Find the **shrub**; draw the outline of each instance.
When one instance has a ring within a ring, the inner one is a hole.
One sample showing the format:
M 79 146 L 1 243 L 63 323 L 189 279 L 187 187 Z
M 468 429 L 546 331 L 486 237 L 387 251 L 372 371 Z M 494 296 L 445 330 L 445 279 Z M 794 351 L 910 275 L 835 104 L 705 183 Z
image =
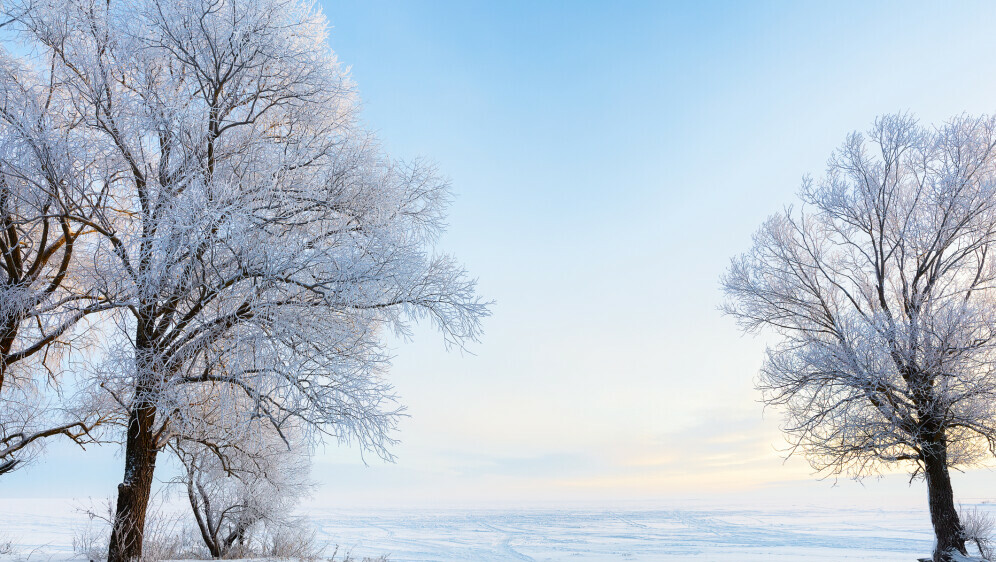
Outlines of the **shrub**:
M 976 507 L 966 508 L 962 507 L 959 511 L 959 516 L 961 520 L 964 538 L 967 543 L 975 545 L 980 555 L 986 560 L 993 560 L 996 547 L 993 538 L 993 532 L 996 527 L 996 519 L 991 512 L 980 510 Z

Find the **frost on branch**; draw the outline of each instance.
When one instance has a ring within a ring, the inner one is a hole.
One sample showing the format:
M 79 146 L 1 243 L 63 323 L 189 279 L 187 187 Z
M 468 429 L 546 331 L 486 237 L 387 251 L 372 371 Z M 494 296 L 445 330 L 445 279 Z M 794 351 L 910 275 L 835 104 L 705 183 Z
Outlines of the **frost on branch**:
M 296 422 L 387 458 L 399 409 L 384 375 L 389 360 L 382 340 L 386 329 L 408 335 L 411 321 L 430 320 L 448 344 L 460 346 L 478 337 L 487 308 L 459 263 L 434 249 L 448 202 L 448 186 L 430 165 L 392 161 L 357 121 L 355 88 L 326 43 L 326 19 L 308 3 L 295 0 L 146 0 L 98 1 L 36 0 L 6 5 L 19 39 L 46 53 L 46 74 L 69 93 L 50 109 L 74 123 L 73 136 L 92 173 L 100 177 L 98 205 L 80 221 L 87 228 L 86 254 L 94 261 L 84 282 L 113 309 L 101 365 L 94 365 L 95 381 L 126 413 L 125 477 L 119 491 L 112 561 L 140 556 L 140 539 L 157 452 L 173 440 L 202 430 L 208 422 L 199 414 L 199 399 L 212 396 L 222 426 L 261 422 L 279 433 Z
M 101 179 L 90 167 L 88 155 L 80 148 L 74 113 L 61 114 L 50 107 L 67 99 L 67 89 L 27 66 L 0 47 L 0 475 L 14 470 L 38 453 L 46 438 L 62 436 L 84 446 L 97 438 L 95 431 L 107 418 L 92 396 L 75 388 L 78 381 L 62 370 L 87 345 L 81 320 L 109 307 L 96 293 L 80 282 L 84 259 L 78 249 Z
M 310 491 L 308 449 L 301 432 L 288 427 L 281 436 L 271 426 L 257 422 L 246 425 L 233 440 L 230 429 L 225 435 L 206 433 L 176 439 L 169 445 L 181 461 L 184 473 L 174 481 L 183 487 L 183 493 L 190 504 L 198 533 L 213 558 L 226 558 L 265 550 L 270 547 L 268 537 L 278 537 L 288 528 L 298 527 L 306 523 L 292 516 L 293 507 Z

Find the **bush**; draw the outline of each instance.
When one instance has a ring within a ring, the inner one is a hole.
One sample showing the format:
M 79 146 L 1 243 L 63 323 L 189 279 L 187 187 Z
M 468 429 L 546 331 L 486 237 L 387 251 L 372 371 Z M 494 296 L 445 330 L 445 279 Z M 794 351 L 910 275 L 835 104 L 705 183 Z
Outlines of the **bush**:
M 272 530 L 267 530 L 268 537 L 264 537 L 266 555 L 275 558 L 291 558 L 303 560 L 316 560 L 322 557 L 325 547 L 317 545 L 317 530 L 306 523 L 301 517 L 277 526 Z
M 961 507 L 959 515 L 963 530 L 963 535 L 966 542 L 975 546 L 979 552 L 980 556 L 986 560 L 993 560 L 996 547 L 993 537 L 996 520 L 992 514 L 986 511 L 980 511 L 977 507 L 967 508 Z

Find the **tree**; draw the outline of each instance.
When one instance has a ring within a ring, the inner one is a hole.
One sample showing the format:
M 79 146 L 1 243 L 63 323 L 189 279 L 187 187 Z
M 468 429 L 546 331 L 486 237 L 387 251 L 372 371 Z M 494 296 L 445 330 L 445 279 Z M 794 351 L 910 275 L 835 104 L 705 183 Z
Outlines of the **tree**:
M 34 0 L 8 9 L 21 39 L 52 54 L 51 77 L 72 93 L 59 109 L 77 116 L 79 133 L 103 178 L 104 202 L 84 224 L 95 232 L 93 282 L 102 299 L 115 306 L 117 333 L 107 344 L 109 361 L 96 370 L 99 382 L 126 412 L 125 464 L 109 551 L 110 562 L 133 560 L 140 556 L 144 521 L 158 453 L 173 439 L 201 432 L 199 401 L 207 393 L 237 421 L 243 408 L 278 432 L 294 419 L 386 457 L 399 409 L 383 376 L 388 363 L 381 336 L 385 328 L 407 336 L 411 320 L 429 319 L 455 346 L 477 338 L 487 307 L 475 294 L 475 284 L 452 258 L 433 253 L 448 198 L 448 187 L 429 166 L 391 161 L 357 122 L 354 88 L 327 45 L 325 18 L 298 0 Z
M 62 435 L 82 446 L 95 440 L 94 430 L 107 419 L 99 411 L 67 395 L 60 365 L 74 347 L 81 347 L 85 330 L 75 330 L 83 318 L 108 308 L 100 298 L 80 285 L 80 255 L 75 249 L 85 229 L 79 218 L 86 217 L 93 198 L 99 195 L 99 177 L 90 172 L 85 151 L 77 151 L 73 117 L 52 110 L 52 105 L 64 102 L 68 93 L 62 85 L 36 72 L 5 52 L 0 52 L 0 475 L 11 472 L 35 455 L 46 438 Z
M 310 459 L 299 431 L 289 431 L 295 436 L 286 443 L 270 425 L 256 422 L 246 427 L 249 431 L 233 439 L 230 434 L 213 439 L 209 435 L 201 436 L 196 440 L 177 438 L 171 445 L 185 469 L 178 482 L 184 487 L 200 534 L 212 557 L 227 558 L 238 548 L 244 548 L 255 539 L 262 541 L 264 532 L 278 533 L 281 527 L 301 524 L 290 516 L 295 504 L 309 491 L 308 475 Z M 221 446 L 215 445 L 218 440 L 227 444 Z
M 784 408 L 786 433 L 817 471 L 860 477 L 901 465 L 926 480 L 931 518 L 936 537 L 935 560 L 947 560 L 954 551 L 966 553 L 962 529 L 954 503 L 949 469 L 981 463 L 996 451 L 996 179 L 996 119 L 959 117 L 935 129 L 924 128 L 907 115 L 878 118 L 867 137 L 853 133 L 829 160 L 827 176 L 817 184 L 806 178 L 801 189 L 802 210 L 789 209 L 768 219 L 755 236 L 752 250 L 734 260 L 722 283 L 729 300 L 725 308 L 748 331 L 770 328 L 778 335 L 778 343 L 769 349 L 757 383 L 767 404 Z

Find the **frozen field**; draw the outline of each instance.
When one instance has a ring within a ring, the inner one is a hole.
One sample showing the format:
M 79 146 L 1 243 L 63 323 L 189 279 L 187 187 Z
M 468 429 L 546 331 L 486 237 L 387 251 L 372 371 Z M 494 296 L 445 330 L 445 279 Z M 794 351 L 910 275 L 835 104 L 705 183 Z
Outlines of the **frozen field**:
M 778 509 L 695 508 L 648 510 L 481 510 L 395 511 L 317 510 L 310 513 L 322 539 L 358 557 L 388 554 L 391 561 L 480 560 L 553 560 L 576 561 L 609 560 L 699 560 L 741 562 L 780 561 L 832 561 L 863 560 L 911 562 L 931 551 L 931 534 L 926 513 L 911 509 L 829 509 L 812 506 Z M 0 532 L 19 545 L 20 557 L 36 561 L 71 558 L 73 532 L 86 524 L 86 517 L 73 512 L 69 502 L 17 500 L 0 500 Z
M 382 513 L 366 515 L 349 512 L 315 514 L 323 536 L 360 556 L 388 553 L 394 561 L 463 560 L 553 560 L 576 561 L 613 560 L 649 561 L 654 560 L 765 561 L 821 561 L 864 560 L 913 562 L 917 557 L 931 553 L 932 536 L 926 514 L 910 510 L 883 510 L 843 511 L 807 508 L 773 511 L 722 509 L 688 509 L 641 511 L 456 511 L 431 513 Z

